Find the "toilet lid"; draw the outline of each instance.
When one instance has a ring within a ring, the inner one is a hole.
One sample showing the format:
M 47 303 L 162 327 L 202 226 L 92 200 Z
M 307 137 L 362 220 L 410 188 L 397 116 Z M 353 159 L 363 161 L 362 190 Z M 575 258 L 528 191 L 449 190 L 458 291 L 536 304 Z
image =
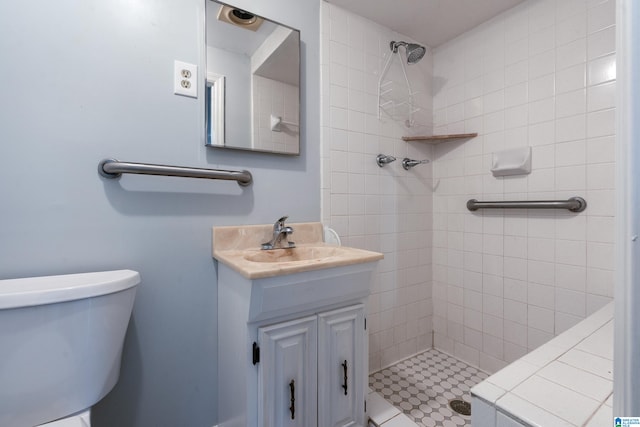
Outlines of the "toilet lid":
M 0 280 L 0 309 L 18 308 L 63 302 L 99 296 L 124 290 L 137 285 L 140 281 L 140 276 L 138 272 L 130 270 L 109 271 L 50 276 Z

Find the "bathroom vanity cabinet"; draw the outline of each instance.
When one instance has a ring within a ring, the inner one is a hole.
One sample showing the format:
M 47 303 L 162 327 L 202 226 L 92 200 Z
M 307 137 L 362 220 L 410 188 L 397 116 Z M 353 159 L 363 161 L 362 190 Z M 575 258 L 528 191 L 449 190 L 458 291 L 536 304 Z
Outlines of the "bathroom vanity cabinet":
M 257 365 L 258 375 L 258 421 L 263 426 L 364 426 L 364 389 L 366 385 L 364 314 L 364 304 L 352 306 L 294 320 L 264 327 L 258 329 L 258 343 L 260 350 L 260 360 Z
M 218 298 L 219 318 L 218 325 L 219 427 L 249 426 L 256 427 L 304 427 L 365 426 L 365 404 L 368 364 L 368 341 L 365 326 L 365 311 L 372 265 L 360 265 L 278 277 L 252 280 L 244 278 L 224 265 L 218 264 Z M 354 289 L 353 283 L 363 283 L 358 289 Z
M 295 224 L 297 248 L 259 251 L 260 241 L 271 232 L 271 226 L 215 227 L 213 231 L 214 257 L 217 261 L 218 289 L 218 427 L 364 427 L 368 364 L 368 343 L 365 315 L 372 271 L 382 254 L 358 249 L 325 245 L 322 239 L 322 224 L 318 223 Z

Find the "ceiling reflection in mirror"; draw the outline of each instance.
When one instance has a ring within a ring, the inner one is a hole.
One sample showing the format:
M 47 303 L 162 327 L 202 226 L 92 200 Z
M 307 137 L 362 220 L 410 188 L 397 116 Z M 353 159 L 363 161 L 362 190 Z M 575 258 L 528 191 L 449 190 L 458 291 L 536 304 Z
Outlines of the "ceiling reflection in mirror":
M 226 4 L 206 0 L 206 130 L 207 146 L 295 155 L 299 155 L 300 137 L 300 36 L 299 31 Z

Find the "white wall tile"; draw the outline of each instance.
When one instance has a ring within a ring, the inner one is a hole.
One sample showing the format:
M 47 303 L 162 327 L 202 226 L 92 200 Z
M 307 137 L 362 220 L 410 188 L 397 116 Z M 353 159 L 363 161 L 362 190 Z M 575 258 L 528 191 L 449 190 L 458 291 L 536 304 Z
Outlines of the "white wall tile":
M 554 50 L 551 50 L 529 57 L 529 61 L 528 75 L 529 79 L 534 79 L 554 72 L 556 68 L 556 63 Z M 575 65 L 569 62 L 573 62 L 573 56 L 571 61 L 561 60 L 562 64 L 566 66 L 560 68 L 565 68 L 570 65 Z
M 587 240 L 591 242 L 614 243 L 614 218 L 610 217 L 603 217 L 591 216 L 587 218 Z
M 565 265 L 566 264 L 556 264 L 555 278 L 556 282 L 556 287 L 561 288 L 585 292 L 587 281 L 586 267 Z
M 555 243 L 553 239 L 528 238 L 528 247 L 527 251 L 528 259 L 533 260 L 542 261 L 553 262 L 555 258 Z
M 555 187 L 555 169 L 551 168 L 547 168 L 534 171 L 529 177 L 528 186 L 528 192 L 530 193 L 550 191 L 553 191 Z
M 586 315 L 586 294 L 583 292 L 564 289 L 560 288 L 555 288 L 555 308 L 556 312 L 559 312 L 573 315 L 583 319 Z
M 614 216 L 615 194 L 613 190 L 593 190 L 591 191 L 587 191 L 587 195 L 589 203 L 590 214 L 598 216 Z
M 542 146 L 536 146 L 532 147 L 532 159 L 535 158 L 535 162 L 531 165 L 538 169 L 545 169 L 554 167 L 556 163 L 555 154 L 555 149 L 554 145 L 546 145 Z
M 508 394 L 498 400 L 497 405 L 500 412 L 509 413 L 527 414 L 528 424 L 533 425 L 547 426 L 568 427 L 573 426 L 566 421 L 539 407 L 534 405 L 528 401 L 513 394 Z
M 559 92 L 555 99 L 556 103 L 555 113 L 557 118 L 572 116 L 586 112 L 586 98 L 587 92 L 583 89 L 561 93 Z
M 615 52 L 615 27 L 610 27 L 608 28 L 589 35 L 587 39 L 587 58 L 590 60 L 603 56 L 611 54 Z
M 613 135 L 615 132 L 615 109 L 610 109 L 589 113 L 587 116 L 587 137 L 592 138 Z
M 547 73 L 538 77 L 533 78 L 533 76 L 529 81 L 529 102 L 533 101 L 548 98 L 554 96 L 555 92 L 555 78 L 554 74 Z
M 562 70 L 585 62 L 587 58 L 587 38 L 581 38 L 561 46 L 558 46 L 556 50 L 556 64 L 557 70 Z
M 584 318 L 582 317 L 556 311 L 555 316 L 555 333 L 560 334 L 566 331 L 580 322 Z
M 539 100 L 529 103 L 529 123 L 533 124 L 548 121 L 553 120 L 555 115 L 555 110 L 556 104 L 553 98 L 549 97 L 544 99 Z
M 535 400 L 538 405 L 543 409 L 568 421 L 575 425 L 581 425 L 585 423 L 589 417 L 597 408 L 600 404 L 596 400 L 589 398 L 539 376 L 535 375 L 524 382 L 513 390 L 514 394 L 526 400 L 530 401 Z M 573 405 L 565 405 L 566 401 L 571 401 Z
M 587 165 L 587 188 L 595 190 L 602 189 L 613 189 L 615 184 L 615 165 L 612 163 L 599 163 L 601 164 Z
M 436 147 L 433 170 L 438 183 L 433 200 L 433 227 L 453 234 L 434 235 L 433 273 L 439 284 L 434 287 L 434 312 L 442 311 L 437 304 L 450 304 L 442 315 L 450 319 L 437 323 L 436 343 L 479 360 L 481 366 L 496 367 L 551 339 L 611 298 L 613 282 L 611 259 L 614 189 L 615 110 L 612 96 L 615 92 L 615 47 L 610 36 L 616 32 L 611 19 L 612 2 L 589 3 L 584 0 L 529 1 L 434 51 L 434 71 L 448 83 L 442 94 L 434 96 L 434 121 L 440 130 L 477 129 L 481 136 L 467 142 Z M 463 204 L 468 197 L 489 200 L 563 198 L 581 194 L 589 203 L 588 211 L 578 214 L 526 210 L 467 212 Z M 533 171 L 527 176 L 496 178 L 488 172 L 493 151 L 524 145 L 531 145 Z M 477 51 L 481 39 L 484 52 Z
M 614 245 L 611 243 L 605 243 L 589 242 L 587 245 L 587 260 L 590 267 L 598 268 L 608 270 L 612 270 L 614 266 Z
M 613 55 L 608 55 L 589 61 L 587 74 L 588 80 L 587 79 L 589 85 L 594 85 L 614 80 L 616 76 L 616 58 L 614 53 Z
M 507 282 L 506 279 L 514 279 L 517 281 L 526 281 L 528 277 L 528 260 L 510 257 L 505 257 L 504 271 L 505 283 L 505 287 Z
M 593 416 L 585 426 L 586 427 L 594 427 L 604 425 L 609 422 L 613 417 L 613 411 L 611 407 L 607 405 L 602 405 L 596 412 Z
M 536 55 L 554 48 L 556 43 L 556 34 L 552 31 L 551 31 L 547 28 L 540 31 L 530 34 L 529 39 L 529 55 Z
M 556 240 L 556 262 L 576 266 L 586 266 L 586 244 L 584 241 Z
M 486 94 L 494 92 L 503 89 L 505 86 L 505 72 L 503 68 L 498 69 L 492 69 L 490 72 L 486 73 L 483 79 L 483 93 Z
M 527 344 L 527 328 L 526 324 L 528 321 L 528 313 L 525 307 L 524 312 L 524 316 L 523 323 L 507 320 L 504 321 L 504 337 L 505 341 L 516 345 L 526 350 Z
M 568 214 L 564 215 L 557 215 L 556 220 L 556 231 L 555 235 L 557 239 L 568 240 L 584 240 L 586 231 L 587 220 L 587 216 L 574 216 Z
M 572 16 L 585 14 L 587 9 L 585 0 L 564 0 L 556 3 L 556 14 L 558 21 L 562 21 L 562 20 Z
M 571 67 L 558 71 L 555 78 L 556 86 L 556 93 L 562 93 L 584 88 L 586 83 L 586 64 L 581 63 Z
M 587 187 L 586 182 L 586 169 L 585 165 L 576 165 L 578 166 L 558 167 L 556 169 L 556 191 L 578 191 L 583 190 Z
M 609 27 L 615 24 L 615 0 L 608 0 L 610 1 L 603 2 L 594 7 L 588 9 L 588 17 L 587 21 L 588 25 L 588 32 L 593 33 Z
M 551 310 L 553 310 L 555 306 L 555 296 L 553 290 L 553 283 L 543 284 L 539 284 L 531 281 L 528 286 L 529 319 L 531 321 L 532 315 L 534 319 L 538 316 L 531 314 L 531 307 L 544 308 Z M 540 327 L 536 327 L 539 329 L 544 329 Z M 539 314 L 539 310 L 535 312 Z M 554 332 L 551 330 L 547 332 Z
M 527 285 L 525 281 L 521 280 L 507 278 L 505 274 L 504 285 L 504 293 L 505 299 L 508 299 L 519 302 L 527 302 Z M 505 304 L 509 305 L 510 303 L 508 302 Z M 524 275 L 526 276 L 526 270 Z
M 587 141 L 587 163 L 591 164 L 596 163 L 603 163 L 615 161 L 615 139 L 612 135 L 608 137 L 605 137 L 589 139 Z
M 505 88 L 505 107 L 507 108 L 526 103 L 528 100 L 528 84 L 525 82 L 512 85 Z
M 616 91 L 616 82 L 610 82 L 603 84 L 589 87 L 587 92 L 588 100 L 587 108 L 589 112 L 598 110 L 614 108 L 615 107 Z
M 557 23 L 556 27 L 555 42 L 559 45 L 563 45 L 569 43 L 586 36 L 587 32 L 587 21 L 584 13 L 580 13 L 571 16 Z
M 412 178 L 418 176 L 431 177 L 431 164 L 409 175 L 396 167 L 398 163 L 381 170 L 375 163 L 375 156 L 381 152 L 399 157 L 431 158 L 431 147 L 422 145 L 410 147 L 398 141 L 405 131 L 404 126 L 389 119 L 377 120 L 377 74 L 386 59 L 390 37 L 408 39 L 331 4 L 329 14 L 323 14 L 323 44 L 329 47 L 321 52 L 328 69 L 323 74 L 323 110 L 326 104 L 329 127 L 323 128 L 322 150 L 325 154 L 323 164 L 323 217 L 341 235 L 344 244 L 381 250 L 386 258 L 379 263 L 372 293 L 369 317 L 372 325 L 370 360 L 374 362 L 372 369 L 395 361 L 417 351 L 417 335 L 430 335 L 432 325 L 431 272 L 432 253 L 430 228 L 437 220 L 432 217 L 431 185 Z M 427 88 L 432 75 L 429 53 L 419 66 L 409 69 L 411 79 L 416 81 L 415 88 Z M 415 114 L 425 129 L 432 128 L 431 112 L 433 104 L 429 90 L 416 97 L 416 104 L 425 106 L 425 113 Z M 447 90 L 443 103 L 453 105 L 463 92 L 455 87 Z M 464 119 L 463 107 L 460 103 L 460 110 L 450 109 L 449 113 L 452 119 Z M 402 78 L 398 68 L 389 72 L 390 78 Z M 420 339 L 423 348 L 431 345 L 430 340 Z M 456 239 L 444 243 L 456 245 Z M 426 234 L 419 233 L 415 230 L 425 230 Z M 416 310 L 418 304 L 425 309 Z M 418 318 L 417 312 L 426 314 Z M 434 252 L 433 260 L 439 259 Z
M 348 66 L 348 60 L 349 56 L 348 51 L 348 47 L 344 44 L 337 41 L 332 41 L 329 43 L 330 49 L 330 62 L 336 64 L 346 67 Z
M 553 227 L 551 227 L 549 222 L 552 220 L 552 216 L 547 213 L 535 216 L 531 216 L 527 218 L 527 222 L 528 236 L 534 238 L 544 238 L 553 239 L 555 236 L 555 231 Z
M 584 139 L 586 135 L 586 116 L 581 114 L 574 116 L 556 119 L 556 141 L 559 142 L 571 141 Z
M 584 140 L 580 140 L 576 141 L 559 143 L 555 145 L 555 166 L 561 167 L 565 166 L 584 165 L 586 161 L 586 144 Z
M 507 66 L 505 68 L 505 86 L 509 86 L 522 83 L 527 82 L 529 74 L 529 65 L 527 59 Z
M 543 331 L 539 329 L 529 327 L 527 332 L 528 346 L 528 350 L 533 350 L 538 348 L 553 338 L 554 334 L 549 332 Z
M 505 18 L 504 22 L 504 26 L 505 38 L 508 40 L 517 40 L 527 36 L 529 29 L 529 22 L 527 14 L 523 13 L 512 13 L 506 12 L 504 16 Z

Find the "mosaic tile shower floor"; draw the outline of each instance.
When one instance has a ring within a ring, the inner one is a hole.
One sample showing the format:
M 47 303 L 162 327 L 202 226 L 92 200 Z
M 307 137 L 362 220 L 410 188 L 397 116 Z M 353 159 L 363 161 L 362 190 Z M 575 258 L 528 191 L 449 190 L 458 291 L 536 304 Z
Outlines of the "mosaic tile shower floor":
M 486 378 L 488 374 L 457 359 L 435 349 L 430 349 L 411 358 L 402 361 L 392 366 L 370 375 L 369 380 L 370 388 L 377 392 L 396 407 L 402 411 L 419 426 L 430 427 L 471 427 L 471 417 L 458 414 L 449 407 L 449 401 L 455 399 L 462 399 L 471 403 L 470 388 Z

